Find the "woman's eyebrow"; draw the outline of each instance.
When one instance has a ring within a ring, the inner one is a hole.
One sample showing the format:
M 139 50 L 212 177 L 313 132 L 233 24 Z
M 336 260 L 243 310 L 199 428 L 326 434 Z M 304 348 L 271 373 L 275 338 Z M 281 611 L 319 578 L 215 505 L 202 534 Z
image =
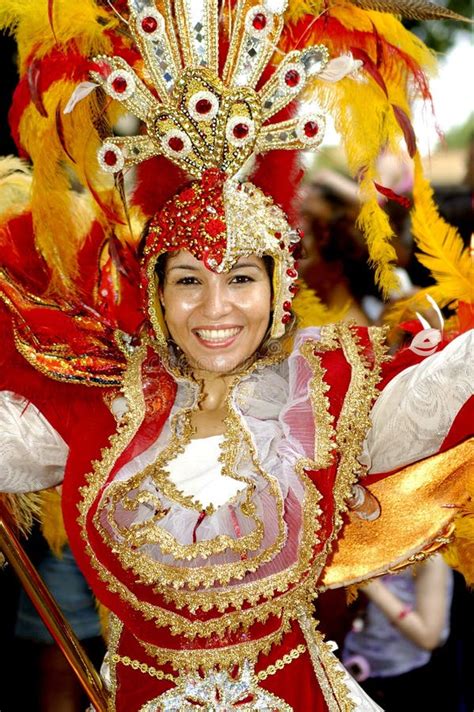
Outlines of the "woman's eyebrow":
M 199 269 L 200 268 L 193 265 L 189 265 L 184 264 L 180 265 L 168 266 L 168 272 L 178 269 L 189 271 L 198 271 Z
M 260 265 L 252 262 L 240 262 L 236 264 L 235 264 L 231 267 L 229 271 L 231 271 L 242 268 L 254 268 L 258 270 L 262 269 Z

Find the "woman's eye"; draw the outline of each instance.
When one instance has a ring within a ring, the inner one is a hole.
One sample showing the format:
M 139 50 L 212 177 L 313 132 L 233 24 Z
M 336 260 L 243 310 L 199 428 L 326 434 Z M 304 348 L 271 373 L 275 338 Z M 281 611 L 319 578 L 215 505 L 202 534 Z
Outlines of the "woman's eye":
M 239 284 L 243 284 L 251 282 L 255 281 L 254 280 L 253 278 L 247 275 L 235 275 L 233 279 L 232 280 L 233 283 Z
M 178 280 L 176 284 L 183 285 L 193 285 L 198 284 L 198 280 L 194 277 L 190 276 L 188 277 L 184 277 Z

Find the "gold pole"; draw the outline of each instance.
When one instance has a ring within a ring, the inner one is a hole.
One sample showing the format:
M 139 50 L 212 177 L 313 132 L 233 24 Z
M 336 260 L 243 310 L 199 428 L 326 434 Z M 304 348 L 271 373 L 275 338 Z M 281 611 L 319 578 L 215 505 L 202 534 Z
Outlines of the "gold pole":
M 97 712 L 107 712 L 108 707 L 106 694 L 100 676 L 85 653 L 74 632 L 22 547 L 9 523 L 9 517 L 4 507 L 0 505 L 0 547 L 6 559 L 12 567 L 45 625 L 68 661 Z

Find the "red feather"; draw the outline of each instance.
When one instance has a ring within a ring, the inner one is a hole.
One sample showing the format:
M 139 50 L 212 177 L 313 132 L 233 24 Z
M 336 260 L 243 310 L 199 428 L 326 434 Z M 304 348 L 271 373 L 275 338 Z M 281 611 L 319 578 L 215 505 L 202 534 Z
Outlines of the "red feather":
M 273 198 L 274 202 L 284 210 L 292 224 L 297 224 L 298 220 L 296 201 L 297 192 L 304 172 L 299 164 L 299 151 L 274 150 L 257 158 L 257 169 L 251 177 L 252 182 Z
M 161 208 L 165 201 L 173 195 L 189 181 L 186 174 L 177 166 L 162 156 L 157 156 L 141 163 L 137 168 L 136 176 L 137 180 L 137 185 L 132 198 L 132 204 L 140 206 L 146 216 L 151 217 Z
M 42 93 L 40 86 L 41 76 L 41 62 L 38 60 L 33 60 L 29 66 L 27 73 L 27 77 L 31 100 L 40 114 L 42 116 L 46 118 L 48 114 L 43 102 Z
M 48 0 L 48 18 L 51 29 L 56 43 L 58 43 L 58 42 L 55 31 L 54 24 L 54 0 Z
M 411 158 L 415 155 L 417 149 L 415 132 L 408 116 L 401 108 L 393 104 L 392 105 L 393 110 L 398 123 L 403 132 L 408 152 Z
M 350 50 L 355 59 L 362 61 L 364 70 L 373 78 L 380 87 L 386 96 L 388 96 L 387 88 L 384 80 L 379 70 L 376 65 L 365 51 L 357 47 L 351 47 Z
M 62 117 L 62 113 L 61 104 L 59 104 L 56 109 L 56 113 L 55 118 L 57 135 L 64 152 L 73 163 L 77 163 L 73 157 L 69 151 L 65 142 L 64 129 Z
M 395 192 L 389 188 L 385 187 L 374 181 L 374 184 L 378 192 L 383 195 L 387 198 L 396 202 L 401 205 L 407 209 L 410 209 L 412 203 L 410 199 Z

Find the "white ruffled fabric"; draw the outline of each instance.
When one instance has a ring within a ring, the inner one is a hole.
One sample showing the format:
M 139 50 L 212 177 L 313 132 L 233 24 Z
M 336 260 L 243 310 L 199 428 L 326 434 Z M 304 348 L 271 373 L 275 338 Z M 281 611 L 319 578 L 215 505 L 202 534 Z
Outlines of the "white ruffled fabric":
M 219 507 L 234 497 L 247 486 L 243 483 L 222 475 L 219 459 L 221 452 L 221 445 L 225 436 L 219 435 L 191 440 L 183 451 L 173 460 L 168 464 L 169 479 L 184 495 L 190 496 L 199 503 L 202 510 L 206 509 L 211 504 L 215 507 Z
M 62 438 L 35 406 L 22 397 L 8 391 L 2 391 L 0 395 L 0 488 L 2 492 L 21 493 L 43 489 L 57 485 L 62 481 L 68 452 L 68 447 Z

